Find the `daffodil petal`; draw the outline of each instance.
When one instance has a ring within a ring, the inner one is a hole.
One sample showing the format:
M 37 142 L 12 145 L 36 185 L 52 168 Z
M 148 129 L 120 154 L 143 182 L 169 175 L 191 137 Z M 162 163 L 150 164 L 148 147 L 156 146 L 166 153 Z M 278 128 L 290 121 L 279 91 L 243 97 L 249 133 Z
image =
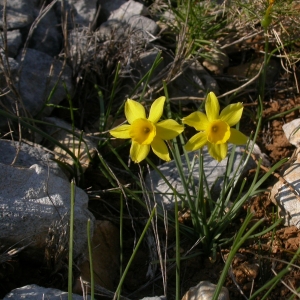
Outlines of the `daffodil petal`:
M 211 156 L 219 162 L 223 160 L 226 157 L 228 149 L 227 143 L 221 144 L 215 144 L 209 143 L 207 144 L 208 148 L 208 151 Z
M 233 126 L 237 124 L 240 120 L 243 112 L 243 104 L 239 102 L 240 103 L 231 104 L 226 107 L 221 111 L 220 115 L 220 119 L 226 122 L 229 126 Z
M 219 119 L 219 114 L 220 108 L 218 100 L 216 96 L 213 92 L 210 92 L 207 96 L 205 104 L 205 108 L 207 117 L 209 121 L 213 121 L 217 119 Z
M 170 140 L 174 138 L 180 134 L 184 129 L 184 127 L 176 122 L 175 120 L 171 119 L 167 119 L 156 124 L 156 135 L 157 137 L 162 139 L 163 140 Z
M 157 137 L 156 136 L 151 144 L 151 146 L 153 151 L 157 156 L 163 160 L 168 161 L 170 161 L 170 158 L 168 148 L 164 141 L 161 139 Z
M 183 123 L 193 127 L 198 131 L 202 131 L 206 130 L 206 129 L 209 124 L 208 118 L 207 117 L 204 113 L 197 111 L 192 113 L 188 116 L 183 118 L 182 121 Z
M 228 138 L 228 142 L 237 145 L 242 145 L 247 143 L 248 139 L 249 138 L 242 133 L 236 129 L 234 128 L 230 128 L 231 134 L 229 140 Z
M 163 113 L 163 109 L 166 98 L 163 96 L 155 100 L 151 106 L 148 120 L 149 120 L 154 123 L 157 123 L 161 117 Z
M 191 137 L 190 140 L 185 144 L 184 148 L 188 151 L 194 151 L 199 149 L 203 147 L 208 141 L 207 142 L 207 137 L 205 132 L 200 132 Z
M 139 102 L 129 99 L 128 98 L 125 104 L 125 115 L 127 120 L 129 124 L 132 124 L 134 120 L 141 118 L 145 119 L 146 117 L 145 109 Z
M 126 125 L 122 125 L 111 130 L 109 132 L 113 137 L 117 138 L 126 139 L 130 138 L 129 131 L 131 125 L 125 124 Z
M 145 159 L 147 156 L 150 150 L 150 145 L 141 145 L 133 141 L 130 150 L 130 156 L 132 160 L 136 163 L 138 163 Z

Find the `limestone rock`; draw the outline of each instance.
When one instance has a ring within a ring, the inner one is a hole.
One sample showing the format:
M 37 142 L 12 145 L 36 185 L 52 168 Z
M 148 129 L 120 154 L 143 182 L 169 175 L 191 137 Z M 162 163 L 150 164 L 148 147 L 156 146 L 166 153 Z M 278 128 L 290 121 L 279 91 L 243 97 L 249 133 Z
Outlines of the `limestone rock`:
M 92 23 L 97 22 L 96 18 L 99 5 L 97 0 L 64 0 L 64 10 L 68 12 L 68 28 L 71 29 L 91 26 Z M 61 9 L 61 1 L 59 1 L 55 7 L 56 12 L 58 20 L 60 20 L 62 12 Z M 101 9 L 102 11 L 102 6 Z
M 287 182 L 287 184 L 280 180 L 273 186 L 271 192 L 270 197 L 273 203 L 279 206 L 279 215 L 284 218 L 284 226 L 290 226 L 295 225 L 300 230 L 300 182 L 300 153 L 298 153 L 296 161 L 284 172 L 283 177 Z
M 125 22 L 120 20 L 114 19 L 110 19 L 112 20 L 107 20 L 106 22 L 102 23 L 97 32 L 97 36 L 99 37 L 100 41 L 104 41 L 119 40 L 126 38 L 128 34 L 129 30 L 129 25 Z
M 20 94 L 24 105 L 27 111 L 33 116 L 39 113 L 43 112 L 43 115 L 49 115 L 53 109 L 52 107 L 44 107 L 51 92 L 56 84 L 56 88 L 49 102 L 53 104 L 59 104 L 67 95 L 66 88 L 71 96 L 73 92 L 72 71 L 66 64 L 64 67 L 62 62 L 54 59 L 50 56 L 42 52 L 28 48 L 26 51 L 24 61 L 21 54 L 17 57 L 17 61 L 22 65 L 18 85 Z M 63 84 L 64 81 L 66 89 Z M 60 77 L 60 72 L 62 73 Z
M 47 54 L 53 57 L 58 55 L 62 48 L 62 35 L 59 30 L 59 26 L 58 21 L 54 8 L 51 8 L 40 20 L 33 32 L 31 39 L 30 38 L 28 47 Z M 34 9 L 34 18 L 38 18 L 39 11 L 38 9 Z
M 24 300 L 22 299 L 35 300 L 47 299 L 56 300 L 67 300 L 68 298 L 68 292 L 64 292 L 60 290 L 51 288 L 47 288 L 41 287 L 37 285 L 32 284 L 26 286 L 15 289 L 8 294 L 2 299 L 5 300 Z M 72 295 L 72 299 L 75 300 L 82 300 L 84 296 L 73 294 Z M 90 299 L 90 296 L 87 296 L 87 299 Z
M 181 69 L 182 73 L 173 81 L 168 85 L 169 95 L 170 98 L 174 98 L 181 97 L 185 98 L 192 97 L 204 97 L 207 91 L 213 91 L 217 96 L 220 90 L 216 81 L 204 68 L 198 61 L 189 62 L 187 61 L 183 63 Z M 181 103 L 188 104 L 194 101 L 188 100 L 181 100 Z M 176 103 L 176 101 L 173 102 Z
M 121 6 L 126 4 L 127 2 L 127 0 L 117 0 L 111 1 L 103 0 L 99 0 L 99 5 L 101 6 L 100 15 L 100 21 L 101 23 L 107 21 L 114 11 L 118 10 Z
M 47 170 L 51 173 L 64 179 L 67 179 L 66 175 L 64 174 L 55 161 L 53 161 L 54 155 L 40 145 L 32 146 L 23 142 L 19 143 L 14 141 L 5 140 L 1 139 L 0 142 L 0 152 L 1 154 L 0 159 L 0 163 L 10 165 L 14 162 L 14 166 L 18 167 L 22 167 L 29 168 L 34 164 L 38 164 Z
M 297 147 L 299 147 L 300 145 L 300 119 L 294 119 L 294 120 L 290 122 L 283 125 L 282 128 L 287 138 L 291 144 Z
M 8 56 L 11 57 L 15 57 L 18 53 L 18 51 L 21 45 L 22 41 L 22 36 L 19 29 L 14 30 L 8 31 L 7 32 L 7 46 Z M 0 49 L 4 49 L 4 43 L 3 34 L 1 34 L 0 37 Z
M 0 183 L 1 187 L 0 196 L 0 210 L 1 214 L 0 221 L 0 242 L 3 247 L 8 248 L 14 245 L 29 245 L 22 253 L 38 262 L 44 260 L 44 252 L 46 247 L 49 228 L 65 228 L 66 235 L 68 235 L 68 227 L 70 207 L 70 192 L 71 188 L 69 182 L 53 174 L 46 169 L 37 164 L 33 165 L 29 168 L 17 167 L 1 164 L 0 171 Z M 92 227 L 93 229 L 94 216 L 87 210 L 88 200 L 88 196 L 84 191 L 77 187 L 75 188 L 75 197 L 74 216 L 75 220 L 74 237 L 74 257 L 77 257 L 84 252 L 87 242 L 86 224 L 88 219 L 92 220 Z M 68 249 L 68 237 L 62 247 Z
M 299 182 L 300 172 L 300 154 L 297 149 L 297 158 L 288 169 L 284 171 L 283 178 L 288 182 L 286 183 L 280 180 L 273 186 L 271 191 L 270 198 L 274 204 L 279 206 L 279 215 L 285 219 L 284 225 L 289 226 L 294 225 L 300 230 L 300 218 L 299 214 L 300 210 L 300 186 Z M 286 136 L 290 143 L 297 147 L 300 147 L 300 131 L 298 130 L 300 127 L 300 119 L 296 119 L 282 126 L 283 129 Z
M 159 52 L 157 49 L 151 49 L 140 54 L 140 55 L 134 62 L 133 67 L 139 74 L 139 78 L 141 78 L 146 75 L 146 74 L 152 67 Z M 164 63 L 160 63 L 155 69 L 152 76 L 154 78 L 162 71 L 164 67 Z
M 5 58 L 5 54 L 0 51 L 0 54 L 4 63 L 0 68 L 0 89 L 4 91 L 7 91 L 9 93 L 1 95 L 1 101 L 3 106 L 6 111 L 9 111 L 14 112 L 15 110 L 15 96 L 13 92 L 9 89 L 9 85 L 17 76 L 19 67 L 19 63 L 13 58 L 9 57 Z M 1 128 L 7 125 L 8 120 L 4 117 L 0 116 L 0 128 Z
M 131 0 L 126 2 L 117 9 L 110 14 L 109 19 L 128 20 L 133 16 L 136 15 L 148 15 L 148 11 L 146 7 L 142 4 L 136 1 Z
M 159 29 L 159 28 L 155 21 L 144 16 L 134 15 L 127 20 L 127 22 L 131 27 L 131 33 L 135 35 L 137 37 L 145 39 L 153 38 L 157 33 Z
M 6 9 L 7 13 L 6 17 L 7 19 L 7 29 L 18 29 L 26 26 L 32 23 L 34 19 L 33 14 L 33 10 L 37 1 L 19 0 L 8 0 L 7 3 Z M 4 0 L 0 0 L 0 29 L 2 29 L 4 24 L 3 23 Z
M 211 300 L 215 291 L 216 287 L 216 285 L 211 283 L 207 281 L 201 281 L 197 286 L 190 288 L 188 292 L 183 296 L 182 300 Z M 227 288 L 223 287 L 218 297 L 218 300 L 229 300 L 229 293 Z
M 120 19 L 122 20 L 116 19 L 110 19 L 102 23 L 97 32 L 97 35 L 100 39 L 100 41 L 104 41 L 108 40 L 118 41 L 123 39 L 127 39 L 128 34 L 135 39 L 143 39 L 148 40 L 152 39 L 157 34 L 158 30 L 158 25 L 152 20 L 144 16 L 134 15 L 126 20 Z

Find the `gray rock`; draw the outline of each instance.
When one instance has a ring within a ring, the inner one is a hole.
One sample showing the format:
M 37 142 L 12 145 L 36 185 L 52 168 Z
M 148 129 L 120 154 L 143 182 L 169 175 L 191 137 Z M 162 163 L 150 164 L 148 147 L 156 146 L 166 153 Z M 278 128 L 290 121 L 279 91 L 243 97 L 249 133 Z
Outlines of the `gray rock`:
M 210 156 L 206 147 L 202 150 L 204 162 L 204 170 L 209 188 L 212 189 L 212 194 L 218 197 L 222 184 L 228 159 L 227 158 L 220 162 L 218 162 Z M 146 185 L 150 191 L 155 192 L 155 198 L 158 203 L 162 203 L 167 210 L 174 210 L 175 198 L 174 193 L 157 172 L 153 169 L 146 177 Z M 185 194 L 184 189 L 174 161 L 171 161 L 158 166 L 159 171 L 164 175 L 169 182 L 176 190 L 180 194 Z M 235 152 L 233 170 L 230 175 L 231 179 L 236 170 L 237 170 L 242 158 L 244 152 L 242 147 L 237 146 Z M 195 187 L 198 187 L 199 179 L 199 164 L 197 158 L 191 173 L 191 181 L 194 182 Z M 251 157 L 248 163 L 242 170 L 243 174 L 246 174 L 251 168 L 255 167 L 255 163 Z M 181 158 L 185 176 L 187 179 L 190 175 L 184 155 L 182 155 Z M 194 157 L 199 152 L 190 152 L 188 155 L 190 161 L 192 161 Z M 228 144 L 228 152 L 230 152 L 232 148 L 232 144 Z M 190 195 L 194 194 L 190 188 Z M 242 173 L 240 168 L 237 174 Z M 180 206 L 181 202 L 178 198 L 178 203 Z
M 130 0 L 126 2 L 117 9 L 113 11 L 112 11 L 108 19 L 129 20 L 132 16 L 137 15 L 148 15 L 149 13 L 147 8 L 142 4 L 138 2 L 131 0 Z
M 52 57 L 42 52 L 28 48 L 23 62 L 21 53 L 16 59 L 20 63 L 21 67 L 20 75 L 18 85 L 19 91 L 24 105 L 26 109 L 32 116 L 36 116 L 37 114 L 42 112 L 43 115 L 49 115 L 53 109 L 52 107 L 45 107 L 48 97 L 56 84 L 56 88 L 49 102 L 52 104 L 59 104 L 66 96 L 68 92 L 71 96 L 73 92 L 72 71 L 68 65 L 65 65 L 62 72 L 63 64 L 61 61 L 53 59 Z M 63 82 L 66 86 L 66 90 L 63 84 Z M 59 75 L 62 70 L 60 78 Z
M 141 53 L 139 57 L 134 63 L 134 70 L 138 71 L 141 79 L 150 69 L 151 69 L 156 58 L 159 52 L 157 49 L 151 49 L 151 50 Z M 152 77 L 155 78 L 156 75 L 163 70 L 164 66 L 163 62 L 156 67 L 153 73 Z
M 89 26 L 94 20 L 97 10 L 97 0 L 72 0 L 68 2 L 73 4 L 76 11 L 75 15 L 74 13 L 75 19 L 75 23 L 80 25 L 83 26 Z
M 70 206 L 70 183 L 66 180 L 51 173 L 48 169 L 36 164 L 28 168 L 0 164 L 0 184 L 1 188 L 0 195 L 0 243 L 5 248 L 9 248 L 15 245 L 28 245 L 21 253 L 36 262 L 43 262 L 48 239 L 53 240 L 57 239 L 56 246 L 61 251 L 68 248 L 68 229 Z M 74 232 L 74 243 L 73 252 L 75 258 L 84 253 L 87 243 L 87 235 L 86 230 L 87 220 L 91 218 L 91 232 L 93 232 L 94 222 L 94 216 L 87 210 L 88 200 L 88 196 L 84 191 L 76 186 L 75 193 L 74 217 L 75 221 Z
M 67 300 L 68 298 L 68 293 L 57 289 L 41 287 L 37 285 L 32 284 L 22 287 L 13 290 L 2 299 L 5 300 L 19 300 L 23 299 L 34 300 L 48 299 L 55 300 Z M 75 294 L 72 294 L 72 299 L 75 300 L 82 300 L 83 296 Z M 87 299 L 90 299 L 90 296 L 87 296 Z
M 13 82 L 16 77 L 17 79 L 17 77 L 19 66 L 18 62 L 13 58 L 9 57 L 6 57 L 0 50 L 0 54 L 2 57 L 2 61 L 5 63 L 2 65 L 0 65 L 0 89 L 4 92 L 2 96 L 1 95 L 1 100 L 2 104 L 5 109 L 5 110 L 13 112 L 15 109 L 15 94 L 10 90 L 8 82 Z M 1 128 L 7 125 L 8 120 L 0 115 L 0 128 Z
M 10 57 L 6 57 L 4 53 L 2 52 L 0 52 L 0 54 L 4 63 L 4 65 L 0 65 L 0 88 L 6 91 L 7 84 L 6 81 L 6 74 L 7 76 L 10 72 L 13 78 L 18 75 L 17 74 L 17 73 L 19 66 L 18 62 L 14 59 Z
M 297 147 L 297 157 L 296 161 L 291 164 L 289 168 L 284 171 L 283 177 L 286 182 L 283 182 L 283 180 L 279 180 L 272 188 L 270 198 L 275 205 L 279 207 L 279 216 L 284 218 L 284 225 L 287 226 L 295 225 L 299 230 L 300 228 L 300 185 L 300 154 L 299 150 L 300 142 L 300 132 L 298 129 L 300 125 L 300 119 L 296 119 L 283 125 L 283 129 L 286 136 L 290 143 Z
M 22 41 L 22 37 L 20 31 L 21 30 L 14 30 L 10 31 L 7 31 L 7 53 L 9 57 L 15 57 L 18 53 L 18 51 L 21 45 Z M 4 44 L 3 34 L 1 34 L 0 37 L 0 49 L 3 48 L 4 50 Z
M 0 163 L 10 165 L 14 162 L 14 166 L 29 168 L 31 165 L 38 164 L 46 169 L 49 169 L 49 172 L 64 179 L 67 179 L 66 175 L 62 171 L 58 165 L 54 160 L 54 155 L 46 149 L 39 145 L 31 146 L 23 142 L 22 141 L 20 145 L 18 141 L 13 141 L 0 139 L 0 152 L 1 154 L 0 159 Z
M 10 0 L 8 1 L 7 2 L 7 8 L 6 6 L 7 14 L 6 16 L 7 20 L 7 29 L 18 29 L 26 26 L 32 23 L 34 19 L 33 14 L 33 10 L 35 7 L 35 1 L 21 0 Z M 2 29 L 4 25 L 3 20 L 4 0 L 0 0 L 0 29 Z
M 93 23 L 96 16 L 97 11 L 98 7 L 98 1 L 96 0 L 65 0 L 64 3 L 64 8 L 68 13 L 68 28 L 87 27 L 89 27 L 91 23 Z M 55 7 L 58 18 L 59 20 L 61 17 L 61 5 L 60 0 Z
M 127 23 L 130 25 L 131 29 L 131 33 L 132 33 L 139 38 L 148 39 L 152 39 L 157 33 L 159 29 L 159 28 L 155 21 L 152 20 L 144 16 L 136 15 L 133 16 L 127 19 Z
M 69 60 L 70 58 L 75 73 L 81 67 L 83 63 L 91 61 L 94 58 L 97 40 L 96 33 L 91 31 L 88 27 L 82 27 L 78 28 L 75 28 L 69 31 L 68 38 L 69 47 L 70 51 L 70 55 Z
M 97 32 L 97 38 L 98 36 L 100 41 L 115 40 L 119 41 L 121 39 L 126 39 L 129 31 L 129 25 L 125 22 L 119 20 L 113 19 L 102 23 Z
M 291 144 L 297 147 L 299 147 L 300 145 L 300 119 L 294 119 L 294 120 L 290 122 L 283 125 L 282 128 L 287 138 Z
M 118 9 L 128 1 L 126 0 L 117 0 L 111 1 L 103 0 L 99 0 L 99 5 L 101 6 L 100 15 L 100 21 L 101 23 L 107 21 L 111 14 Z
M 216 285 L 208 281 L 201 281 L 197 286 L 193 287 L 191 287 L 187 293 L 183 296 L 182 300 L 211 300 L 216 289 Z M 222 287 L 221 291 L 218 297 L 218 300 L 229 300 L 229 293 L 227 288 L 226 287 Z
M 137 39 L 146 39 L 148 40 L 153 38 L 157 33 L 159 28 L 157 24 L 152 20 L 146 17 L 139 15 L 131 15 L 125 18 L 110 18 L 105 22 L 101 24 L 98 30 L 97 36 L 99 37 L 101 41 L 127 39 L 127 35 L 133 36 Z
M 295 225 L 300 230 L 300 181 L 300 155 L 299 151 L 297 155 L 297 160 L 284 172 L 283 177 L 286 182 L 280 180 L 273 186 L 271 191 L 270 198 L 275 205 L 279 207 L 279 213 L 280 217 L 284 218 L 284 226 L 290 226 Z
M 62 35 L 59 29 L 57 18 L 53 6 L 40 20 L 38 24 L 34 30 L 28 46 L 28 47 L 45 53 L 49 55 L 54 57 L 60 53 L 62 46 Z M 38 17 L 39 10 L 35 8 L 34 13 L 34 18 Z
M 5 82 L 5 78 L 4 76 L 7 71 L 8 73 L 8 71 L 13 73 L 13 75 L 17 75 L 16 73 L 19 67 L 19 64 L 14 58 L 8 57 L 1 51 L 0 50 L 0 54 L 4 63 L 4 65 L 1 64 L 0 67 L 0 87 L 3 88 L 6 86 L 3 83 Z
M 213 91 L 217 95 L 219 94 L 219 90 L 218 85 L 216 81 L 204 68 L 198 61 L 189 62 L 187 61 L 183 63 L 181 70 L 183 72 L 173 81 L 168 85 L 169 93 L 169 98 L 186 97 L 204 97 L 207 91 Z M 187 104 L 194 101 L 188 100 L 182 100 L 181 104 L 182 103 Z

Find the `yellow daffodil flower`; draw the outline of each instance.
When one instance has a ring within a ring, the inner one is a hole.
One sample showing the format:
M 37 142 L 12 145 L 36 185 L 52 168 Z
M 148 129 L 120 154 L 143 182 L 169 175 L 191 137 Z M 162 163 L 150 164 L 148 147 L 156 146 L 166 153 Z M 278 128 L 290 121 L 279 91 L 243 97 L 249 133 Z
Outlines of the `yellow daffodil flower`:
M 222 160 L 226 157 L 228 148 L 227 143 L 230 143 L 238 145 L 246 144 L 248 138 L 238 130 L 229 127 L 236 125 L 240 120 L 242 115 L 243 109 L 242 103 L 231 104 L 224 108 L 219 115 L 220 108 L 218 100 L 214 93 L 210 92 L 207 97 L 205 104 L 206 115 L 199 111 L 194 112 L 182 120 L 183 123 L 193 127 L 200 132 L 196 134 L 186 143 L 185 148 L 188 151 L 192 151 L 200 149 L 207 144 L 209 153 L 212 157 L 220 162 Z
M 176 122 L 175 120 L 169 119 L 158 122 L 162 115 L 166 97 L 162 96 L 155 100 L 151 106 L 148 120 L 146 117 L 145 109 L 141 103 L 128 99 L 125 104 L 125 115 L 129 124 L 122 125 L 114 129 L 110 130 L 110 134 L 114 137 L 124 139 L 132 139 L 132 144 L 130 150 L 130 155 L 132 160 L 137 163 L 145 159 L 150 150 L 150 146 L 155 154 L 160 158 L 166 161 L 170 160 L 169 152 L 164 140 L 170 140 L 174 138 L 183 131 L 184 127 Z

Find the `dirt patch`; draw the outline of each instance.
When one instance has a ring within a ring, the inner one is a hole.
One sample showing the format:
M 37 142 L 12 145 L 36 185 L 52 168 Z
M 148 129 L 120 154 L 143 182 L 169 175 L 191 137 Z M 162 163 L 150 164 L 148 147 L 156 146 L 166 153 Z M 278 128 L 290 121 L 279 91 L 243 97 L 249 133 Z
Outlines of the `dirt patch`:
M 263 117 L 266 121 L 262 129 L 261 137 L 261 141 L 265 148 L 267 153 L 274 163 L 283 158 L 290 157 L 292 154 L 295 148 L 290 144 L 285 135 L 282 128 L 283 125 L 299 117 L 299 109 L 292 111 L 290 111 L 300 106 L 300 98 L 296 96 L 293 100 L 291 97 L 287 98 L 282 95 L 277 96 L 281 96 L 265 104 L 265 108 L 263 112 Z M 289 111 L 292 112 L 285 113 Z

